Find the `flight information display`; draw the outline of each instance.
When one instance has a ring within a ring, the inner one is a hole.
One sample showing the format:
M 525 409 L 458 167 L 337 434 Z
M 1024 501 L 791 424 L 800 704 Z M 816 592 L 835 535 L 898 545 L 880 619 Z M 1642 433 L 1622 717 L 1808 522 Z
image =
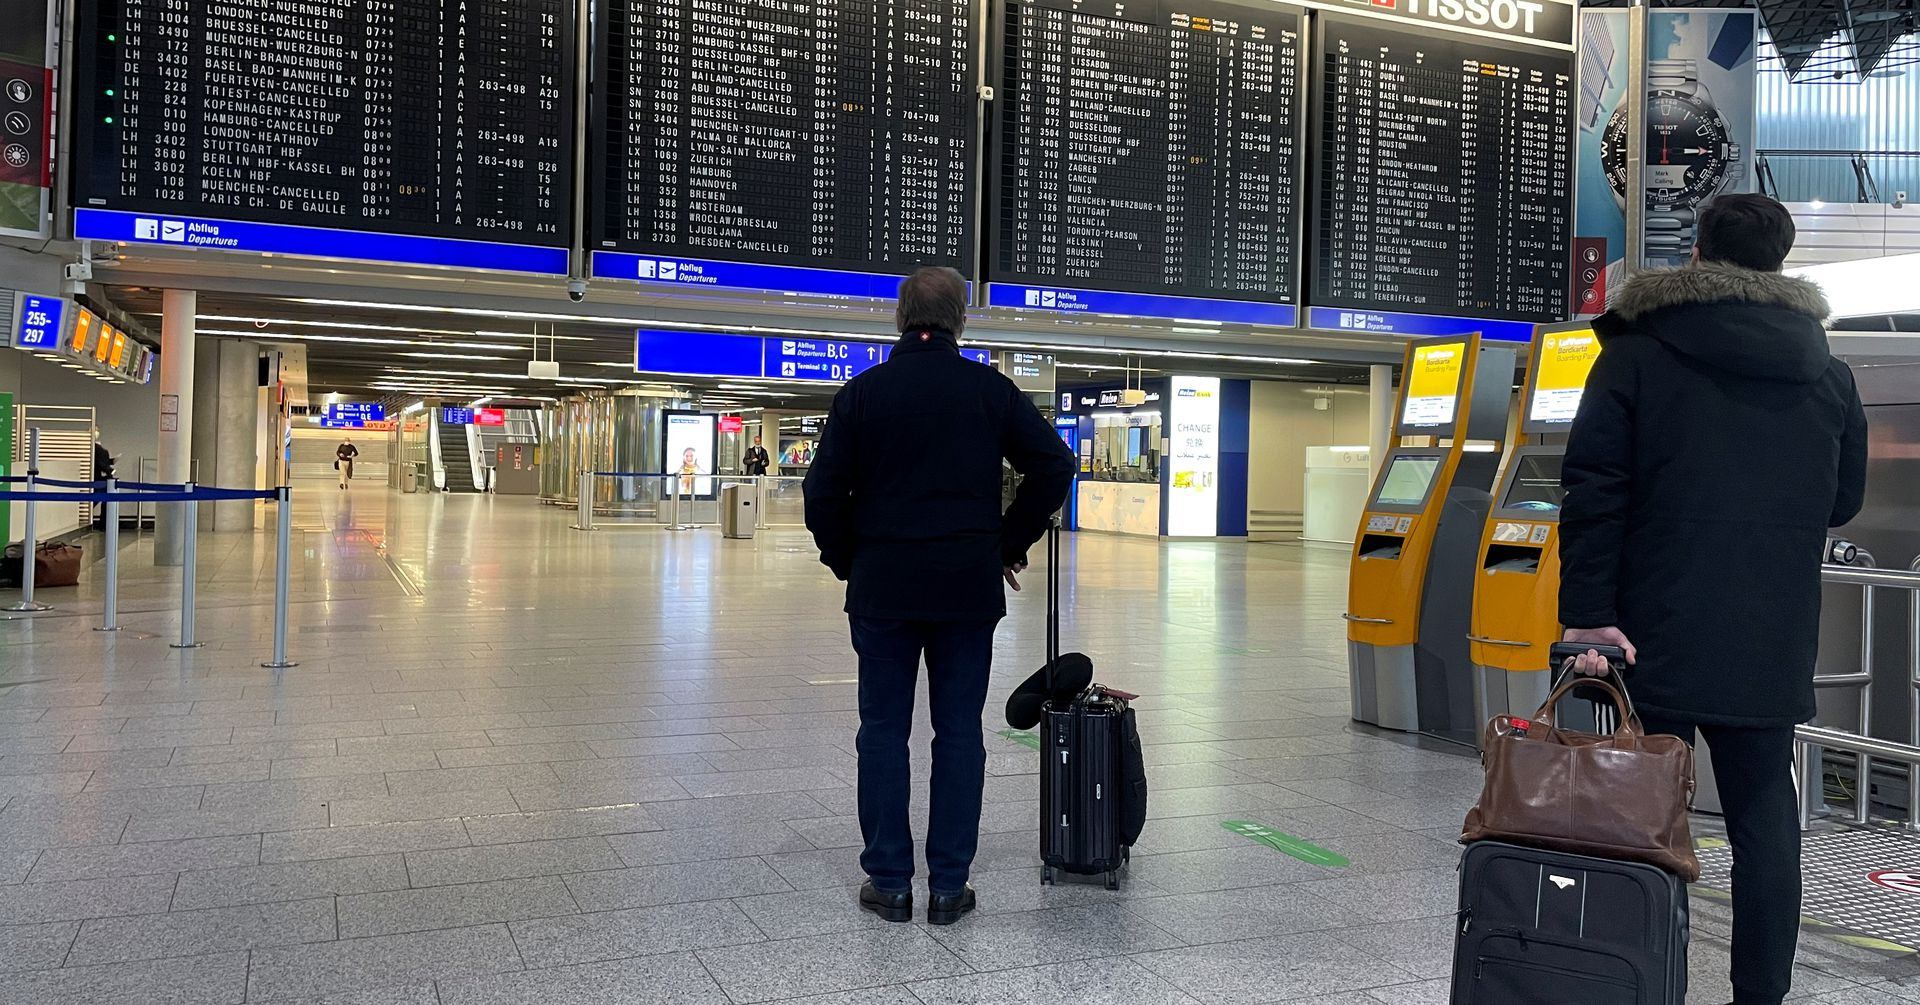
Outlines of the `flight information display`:
M 288 240 L 287 234 L 245 224 L 286 224 L 289 231 L 336 230 L 560 248 L 570 245 L 574 25 L 570 0 L 83 0 L 77 94 L 76 206 L 172 215 L 173 219 L 126 220 L 128 239 L 241 250 L 289 250 L 258 243 Z M 343 257 L 432 256 L 432 246 L 402 241 L 333 250 Z M 203 221 L 236 221 L 226 230 Z M 456 254 L 447 264 L 474 264 Z
M 1012 0 L 1005 8 L 991 203 L 995 232 L 990 250 L 994 283 L 1047 284 L 1138 294 L 1290 303 L 1295 300 L 1303 13 L 1292 8 L 1204 0 Z M 1072 310 L 1083 298 L 1065 304 L 1051 289 L 1028 289 L 1023 306 Z
M 751 286 L 807 292 L 893 295 L 892 284 L 850 287 L 831 281 L 835 273 L 903 274 L 928 263 L 972 271 L 977 72 L 971 0 L 601 0 L 592 216 L 596 275 L 684 285 Z M 789 268 L 728 270 L 729 262 Z
M 1370 20 L 1321 18 L 1317 193 L 1310 300 L 1316 307 L 1339 309 L 1342 327 L 1367 328 L 1365 310 L 1491 319 L 1546 321 L 1562 316 L 1568 296 L 1571 216 L 1573 66 L 1571 54 L 1461 35 L 1395 30 Z

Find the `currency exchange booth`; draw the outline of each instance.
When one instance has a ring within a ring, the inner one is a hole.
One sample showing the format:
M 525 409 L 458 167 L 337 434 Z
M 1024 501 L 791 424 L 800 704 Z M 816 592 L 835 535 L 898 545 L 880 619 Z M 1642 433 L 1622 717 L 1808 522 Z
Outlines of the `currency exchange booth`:
M 1347 615 L 1353 715 L 1359 721 L 1404 731 L 1427 731 L 1450 737 L 1470 735 L 1473 710 L 1467 634 L 1477 547 L 1506 431 L 1516 353 L 1508 346 L 1482 345 L 1478 334 L 1413 341 L 1407 349 L 1390 444 L 1361 519 L 1352 557 Z
M 1574 324 L 1542 326 L 1536 330 L 1523 391 L 1520 433 L 1504 467 L 1480 539 L 1469 642 L 1472 659 L 1476 723 L 1507 712 L 1526 714 L 1537 709 L 1550 692 L 1549 649 L 1561 634 L 1557 611 L 1559 582 L 1558 525 L 1562 499 L 1561 476 L 1565 445 L 1588 375 L 1599 353 L 1599 341 L 1589 326 Z

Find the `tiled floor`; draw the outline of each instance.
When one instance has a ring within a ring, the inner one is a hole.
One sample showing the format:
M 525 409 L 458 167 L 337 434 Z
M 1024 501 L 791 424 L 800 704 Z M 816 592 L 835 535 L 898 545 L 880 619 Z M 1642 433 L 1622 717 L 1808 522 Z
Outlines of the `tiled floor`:
M 885 925 L 856 910 L 852 669 L 836 590 L 797 531 L 726 542 L 713 532 L 569 531 L 570 513 L 521 499 L 410 495 L 313 485 L 297 491 L 291 671 L 263 671 L 271 622 L 271 539 L 250 535 L 204 536 L 198 651 L 173 651 L 175 587 L 130 546 L 119 635 L 96 634 L 98 583 L 49 593 L 55 612 L 0 622 L 0 1004 L 301 1002 L 307 1005 L 538 1005 L 793 1002 L 827 1005 L 1054 1003 L 1418 1005 L 1445 1001 L 1457 825 L 1478 784 L 1473 759 L 1349 725 L 1340 626 L 1345 557 L 1296 547 L 1157 543 L 1085 535 L 1073 543 L 1067 638 L 1096 657 L 1102 680 L 1141 693 L 1154 811 L 1123 891 L 1037 883 L 1035 754 L 1015 739 L 992 735 L 977 914 L 952 928 Z M 1916 961 L 1809 939 L 1798 990 L 1830 1005 L 1920 1003 Z M 1725 909 L 1705 898 L 1696 906 L 1695 1003 L 1725 1001 Z M 1030 588 L 1003 627 L 996 696 L 1038 663 L 1042 598 Z M 1261 822 L 1349 858 L 1346 868 L 1313 866 L 1222 829 L 1228 819 Z

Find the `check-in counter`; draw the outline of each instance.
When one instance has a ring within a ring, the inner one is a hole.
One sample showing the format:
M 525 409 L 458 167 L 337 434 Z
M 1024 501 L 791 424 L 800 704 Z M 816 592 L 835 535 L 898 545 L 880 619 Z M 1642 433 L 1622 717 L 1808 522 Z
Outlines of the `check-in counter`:
M 1396 406 L 1394 428 L 1356 534 L 1349 580 L 1347 622 L 1353 718 L 1387 728 L 1465 738 L 1474 732 L 1468 632 L 1477 548 L 1506 431 L 1516 353 L 1507 346 L 1482 345 L 1477 334 L 1416 341 L 1408 344 Z

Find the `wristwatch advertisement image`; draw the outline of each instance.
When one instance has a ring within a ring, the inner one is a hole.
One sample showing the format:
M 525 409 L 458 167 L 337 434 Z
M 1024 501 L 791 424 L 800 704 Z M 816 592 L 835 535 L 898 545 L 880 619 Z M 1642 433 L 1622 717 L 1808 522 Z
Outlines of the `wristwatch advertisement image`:
M 1695 242 L 1699 212 L 1719 193 L 1753 191 L 1752 158 L 1755 128 L 1757 18 L 1752 10 L 1667 9 L 1649 12 L 1643 164 L 1645 267 L 1668 267 L 1686 264 Z M 1587 316 L 1600 310 L 1626 270 L 1627 117 L 1626 84 L 1629 67 L 1625 11 L 1582 11 L 1581 89 L 1584 98 L 1577 171 L 1576 250 L 1584 257 L 1576 267 L 1573 311 Z
M 1743 148 L 1731 139 L 1731 126 L 1699 79 L 1698 62 L 1688 59 L 1660 59 L 1649 63 L 1646 111 L 1645 182 L 1648 204 L 1646 241 L 1649 264 L 1676 264 L 1689 258 L 1694 239 L 1697 210 L 1738 174 Z M 1603 159 L 1617 205 L 1624 210 L 1626 186 L 1626 105 L 1624 101 L 1612 114 L 1602 135 Z

